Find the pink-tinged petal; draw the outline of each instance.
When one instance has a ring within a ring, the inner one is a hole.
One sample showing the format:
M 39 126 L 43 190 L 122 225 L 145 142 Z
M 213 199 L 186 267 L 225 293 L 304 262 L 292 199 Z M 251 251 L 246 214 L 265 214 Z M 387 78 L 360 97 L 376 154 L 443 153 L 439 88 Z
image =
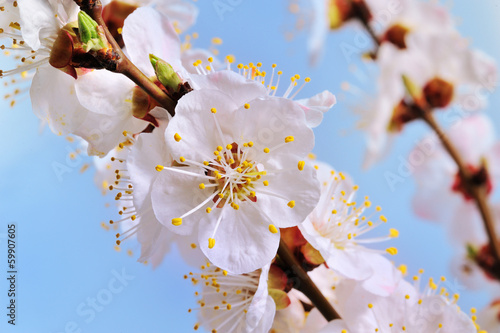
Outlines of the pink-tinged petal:
M 195 89 L 214 89 L 222 91 L 230 97 L 237 106 L 242 106 L 250 101 L 267 95 L 267 89 L 261 84 L 252 80 L 249 80 L 235 72 L 228 70 L 224 70 L 206 75 L 192 75 L 191 78 Z
M 402 278 L 401 272 L 397 269 L 394 266 L 388 259 L 383 256 L 378 254 L 374 254 L 369 261 L 368 264 L 373 270 L 373 274 L 362 283 L 363 288 L 371 293 L 382 296 L 388 296 L 394 292 Z
M 80 102 L 84 107 L 93 112 L 111 116 L 132 116 L 132 90 L 135 85 L 132 81 L 123 75 L 110 72 L 106 70 L 95 70 L 79 77 L 75 84 L 76 92 Z
M 166 16 L 150 7 L 141 7 L 134 11 L 125 21 L 122 34 L 126 49 L 129 56 L 133 63 L 144 73 L 150 76 L 155 74 L 149 59 L 149 54 L 153 54 L 171 64 L 177 70 L 181 69 L 180 60 L 180 41 L 178 36 Z
M 494 190 L 500 183 L 500 142 L 496 142 L 489 151 L 486 156 L 486 167 L 493 183 Z
M 34 113 L 41 119 L 47 122 L 54 133 L 61 135 L 74 132 L 86 118 L 89 112 L 85 108 L 81 106 L 77 98 L 74 87 L 75 79 L 59 70 L 49 66 L 38 68 L 31 85 L 30 94 Z
M 195 226 L 203 220 L 210 218 L 205 211 L 205 207 L 214 203 L 210 201 L 191 214 L 182 219 L 182 225 L 173 225 L 173 219 L 179 218 L 193 209 L 209 198 L 212 192 L 209 188 L 203 189 L 199 189 L 198 185 L 206 180 L 197 168 L 186 167 L 175 167 L 181 171 L 190 173 L 192 174 L 186 174 L 172 171 L 167 168 L 160 172 L 153 184 L 151 194 L 153 209 L 158 220 L 173 232 L 182 235 L 188 235 L 192 233 Z
M 492 122 L 486 115 L 481 114 L 477 114 L 463 119 L 456 123 L 449 131 L 449 136 L 452 142 L 456 145 L 465 161 L 474 166 L 478 166 L 481 158 L 490 150 L 494 143 L 495 139 L 495 135 Z
M 323 119 L 323 114 L 336 104 L 336 97 L 330 91 L 324 91 L 310 98 L 306 99 L 297 100 L 296 102 L 300 104 L 306 115 L 307 125 L 313 128 L 316 127 L 320 124 Z
M 482 219 L 475 203 L 473 202 L 463 202 L 454 209 L 450 222 L 447 227 L 450 240 L 460 246 L 467 244 L 487 244 L 488 238 L 483 223 Z
M 255 203 L 249 202 L 242 202 L 238 211 L 228 206 L 215 209 L 211 212 L 214 216 L 200 221 L 199 226 L 199 243 L 204 253 L 212 263 L 229 271 L 236 274 L 240 274 L 256 270 L 272 260 L 276 254 L 278 248 L 280 235 L 277 233 L 272 233 L 267 229 L 273 221 L 269 221 L 267 216 L 263 215 Z M 219 227 L 214 236 L 214 232 L 219 214 L 223 214 Z M 213 248 L 208 248 L 209 242 L 209 237 L 215 239 L 215 244 Z

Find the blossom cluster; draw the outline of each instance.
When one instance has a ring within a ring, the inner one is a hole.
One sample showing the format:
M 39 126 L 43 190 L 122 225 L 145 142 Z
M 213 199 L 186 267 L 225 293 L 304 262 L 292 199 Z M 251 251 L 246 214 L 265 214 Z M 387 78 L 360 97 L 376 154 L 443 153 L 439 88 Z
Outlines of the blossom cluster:
M 97 185 L 114 194 L 118 217 L 108 222 L 117 227 L 116 246 L 136 241 L 142 249 L 138 261 L 160 265 L 174 245 L 193 270 L 184 277 L 196 287 L 197 305 L 195 330 L 202 327 L 212 332 L 466 332 L 480 331 L 474 308 L 468 316 L 456 305 L 459 297 L 440 286 L 445 278 L 424 280 L 422 271 L 407 280 L 408 268 L 388 260 L 399 251 L 389 243 L 400 234 L 368 197 L 357 194 L 359 188 L 349 175 L 315 159 L 312 153 L 315 143 L 314 129 L 336 102 L 335 95 L 326 90 L 307 98 L 297 98 L 312 79 L 295 74 L 286 80 L 276 64 L 236 63 L 232 54 L 221 60 L 213 50 L 193 49 L 188 39 L 182 43 L 179 36 L 194 23 L 199 11 L 191 4 L 183 0 L 155 1 L 4 0 L 1 8 L 0 33 L 5 47 L 16 51 L 17 67 L 0 72 L 0 77 L 18 77 L 20 85 L 29 85 L 33 112 L 57 135 L 75 134 L 95 159 Z M 411 0 L 399 1 L 395 8 L 390 1 L 330 1 L 314 1 L 316 18 L 310 48 L 316 60 L 325 32 L 356 20 L 370 27 L 385 5 L 395 10 L 393 17 L 373 31 L 379 45 L 369 57 L 380 66 L 379 93 L 370 109 L 367 162 L 374 162 L 409 121 L 417 119 L 415 109 L 435 110 L 460 105 L 467 112 L 483 108 L 486 102 L 473 93 L 491 82 L 496 70 L 492 60 L 469 47 L 444 9 L 436 4 Z M 447 224 L 454 241 L 467 250 L 468 260 L 478 276 L 489 270 L 487 239 L 480 226 L 480 218 L 454 164 L 435 138 L 428 138 L 431 146 L 425 161 L 413 171 L 420 187 L 414 203 L 417 215 Z M 475 114 L 458 122 L 448 133 L 465 157 L 471 173 L 492 189 L 496 186 L 498 150 L 491 125 L 484 115 Z M 309 286 L 314 285 L 327 304 L 317 305 Z
M 497 314 L 498 282 L 493 251 L 484 222 L 484 208 L 478 207 L 473 189 L 463 178 L 463 168 L 468 174 L 471 181 L 485 193 L 486 200 L 493 198 L 498 180 L 499 146 L 491 119 L 484 111 L 488 104 L 488 97 L 497 85 L 497 69 L 493 59 L 470 45 L 470 41 L 459 33 L 456 20 L 445 6 L 438 3 L 409 0 L 391 1 L 313 1 L 309 45 L 310 59 L 318 63 L 328 30 L 336 30 L 348 25 L 360 25 L 373 40 L 374 51 L 367 50 L 365 59 L 377 67 L 377 92 L 363 114 L 360 124 L 367 134 L 365 166 L 370 166 L 387 156 L 392 143 L 400 136 L 407 124 L 439 111 L 445 130 L 441 133 L 430 133 L 419 141 L 406 159 L 400 161 L 398 173 L 387 172 L 383 175 L 392 189 L 411 175 L 415 180 L 417 189 L 412 202 L 414 213 L 423 219 L 442 224 L 446 229 L 456 254 L 451 267 L 463 283 L 470 289 L 488 288 L 493 296 L 492 305 L 479 316 L 484 327 L 491 331 L 497 331 L 500 324 L 493 316 Z M 498 203 L 492 203 L 490 213 L 494 222 L 492 229 L 498 231 Z M 450 154 L 450 146 L 441 140 L 444 135 L 455 150 Z M 460 156 L 462 166 L 458 165 L 454 154 Z

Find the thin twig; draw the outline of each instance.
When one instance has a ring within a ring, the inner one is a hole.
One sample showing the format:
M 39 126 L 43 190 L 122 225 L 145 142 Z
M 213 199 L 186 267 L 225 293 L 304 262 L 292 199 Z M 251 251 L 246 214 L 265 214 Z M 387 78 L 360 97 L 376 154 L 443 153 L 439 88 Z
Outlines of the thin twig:
M 80 8 L 85 11 L 96 21 L 98 25 L 102 27 L 105 33 L 106 38 L 111 45 L 113 49 L 121 58 L 117 61 L 117 66 L 115 72 L 125 75 L 152 97 L 174 117 L 176 103 L 162 90 L 136 67 L 126 56 L 108 29 L 102 15 L 102 6 L 100 1 L 95 1 L 91 9 L 85 8 Z
M 278 251 L 278 255 L 285 265 L 291 269 L 296 275 L 300 282 L 293 286 L 306 295 L 309 299 L 318 309 L 328 322 L 336 319 L 340 319 L 339 315 L 311 279 L 298 262 L 284 241 L 281 239 Z
M 493 267 L 500 267 L 500 246 L 494 225 L 494 219 L 488 201 L 486 184 L 474 182 L 471 172 L 468 169 L 460 154 L 453 144 L 448 138 L 435 119 L 432 114 L 432 110 L 416 105 L 415 111 L 419 113 L 420 118 L 426 122 L 438 136 L 443 146 L 457 165 L 459 175 L 469 195 L 471 195 L 481 215 L 488 236 L 490 248 L 497 264 Z M 377 51 L 382 42 L 375 34 L 369 23 L 361 19 L 361 22 L 377 46 Z
M 420 109 L 421 117 L 433 130 L 438 136 L 443 146 L 452 158 L 457 166 L 460 177 L 465 186 L 467 193 L 471 195 L 480 213 L 485 226 L 493 256 L 498 265 L 500 263 L 500 247 L 494 225 L 494 221 L 488 201 L 487 196 L 487 184 L 483 183 L 479 184 L 473 181 L 471 172 L 468 169 L 459 152 L 440 127 L 433 116 L 431 112 L 432 111 Z

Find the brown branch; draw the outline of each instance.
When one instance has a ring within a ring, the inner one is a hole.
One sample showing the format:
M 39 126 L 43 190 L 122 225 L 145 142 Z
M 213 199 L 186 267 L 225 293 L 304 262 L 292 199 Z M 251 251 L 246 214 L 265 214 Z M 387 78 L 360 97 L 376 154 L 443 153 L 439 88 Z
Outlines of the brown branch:
M 496 266 L 500 266 L 500 248 L 494 225 L 494 219 L 487 198 L 487 183 L 478 183 L 473 180 L 473 175 L 468 169 L 459 152 L 440 127 L 433 116 L 430 110 L 426 110 L 419 108 L 421 119 L 425 121 L 433 130 L 438 136 L 443 146 L 452 158 L 457 166 L 461 180 L 464 184 L 468 194 L 472 197 L 481 215 L 488 237 L 491 250 L 497 264 Z
M 106 38 L 111 45 L 113 49 L 119 56 L 119 60 L 116 61 L 116 67 L 115 72 L 125 75 L 140 87 L 154 99 L 174 117 L 176 103 L 161 89 L 137 68 L 126 56 L 108 29 L 102 15 L 102 5 L 100 0 L 90 1 L 90 5 L 87 1 L 75 0 L 76 3 L 96 21 L 98 25 L 102 27 L 105 33 Z
M 284 241 L 280 238 L 280 243 L 278 251 L 278 256 L 283 263 L 294 272 L 299 281 L 294 287 L 295 288 L 305 294 L 309 299 L 318 309 L 328 322 L 336 319 L 340 319 L 339 315 L 314 283 L 298 262 Z
M 472 174 L 468 169 L 460 154 L 453 144 L 448 138 L 435 119 L 432 114 L 432 109 L 419 105 L 418 101 L 415 101 L 415 111 L 419 114 L 420 118 L 426 122 L 438 136 L 443 146 L 457 165 L 459 175 L 467 191 L 474 201 L 480 213 L 488 236 L 490 248 L 496 263 L 493 266 L 500 270 L 500 247 L 496 233 L 494 223 L 494 219 L 487 198 L 487 184 L 475 182 Z M 363 25 L 378 47 L 381 43 L 379 38 L 375 34 L 367 20 L 360 19 Z M 496 274 L 500 277 L 500 271 Z

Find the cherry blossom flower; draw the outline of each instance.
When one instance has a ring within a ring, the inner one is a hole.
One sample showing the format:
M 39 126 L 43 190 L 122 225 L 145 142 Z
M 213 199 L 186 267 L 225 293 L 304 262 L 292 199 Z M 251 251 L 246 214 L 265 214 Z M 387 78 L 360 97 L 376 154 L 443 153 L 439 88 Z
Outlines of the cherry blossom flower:
M 413 207 L 416 214 L 424 219 L 446 224 L 452 234 L 452 238 L 462 244 L 469 242 L 480 243 L 485 240 L 485 233 L 477 209 L 470 196 L 461 184 L 456 165 L 449 155 L 440 144 L 437 135 L 433 134 L 424 140 L 426 149 L 422 149 L 423 145 L 419 145 L 411 154 L 418 154 L 422 156 L 419 163 L 412 166 L 414 175 L 417 185 L 417 191 L 413 199 Z M 461 120 L 449 129 L 448 134 L 449 138 L 454 144 L 463 158 L 468 168 L 477 175 L 478 181 L 485 182 L 491 191 L 496 187 L 500 173 L 498 169 L 500 154 L 500 145 L 496 143 L 493 127 L 490 120 L 484 115 L 479 114 Z
M 154 212 L 159 221 L 177 233 L 186 235 L 198 231 L 200 247 L 212 263 L 234 273 L 244 273 L 261 267 L 275 256 L 279 241 L 279 228 L 294 226 L 301 222 L 316 204 L 319 192 L 314 170 L 301 160 L 309 153 L 313 145 L 313 132 L 306 124 L 303 110 L 294 102 L 281 98 L 262 98 L 262 84 L 246 80 L 243 76 L 230 72 L 218 73 L 211 87 L 192 91 L 179 100 L 174 117 L 167 128 L 165 135 L 167 146 L 178 164 L 171 167 L 159 164 L 157 168 L 161 173 L 152 186 L 152 197 Z
M 190 279 L 195 286 L 201 285 L 201 292 L 195 292 L 199 296 L 198 321 L 194 328 L 196 330 L 201 326 L 212 332 L 240 332 L 267 333 L 272 325 L 276 307 L 273 298 L 269 295 L 267 282 L 269 269 L 269 264 L 255 271 L 240 275 L 231 274 L 208 263 L 202 267 L 201 273 L 191 273 L 184 278 Z
M 388 236 L 373 238 L 361 238 L 362 235 L 387 222 L 386 216 L 381 215 L 375 222 L 362 215 L 365 209 L 371 207 L 371 202 L 366 197 L 362 204 L 357 207 L 353 197 L 359 187 L 353 185 L 351 180 L 342 173 L 338 173 L 326 164 L 314 161 L 315 167 L 318 171 L 318 177 L 321 183 L 321 199 L 315 209 L 299 227 L 307 241 L 320 252 L 329 267 L 334 271 L 348 278 L 367 281 L 365 286 L 373 292 L 381 294 L 389 294 L 400 276 L 391 270 L 392 264 L 380 254 L 385 251 L 366 248 L 364 244 L 374 243 L 391 239 L 399 234 L 397 230 L 391 229 Z M 398 253 L 395 248 L 391 247 L 386 250 L 391 254 Z M 376 211 L 381 211 L 380 207 L 376 207 Z M 377 277 L 378 273 L 386 275 Z
M 428 332 L 473 333 L 477 331 L 472 319 L 462 312 L 457 305 L 458 295 L 454 295 L 450 298 L 445 296 L 446 290 L 441 289 L 437 283 L 430 279 L 424 291 L 420 293 L 418 284 L 422 276 L 415 276 L 413 280 L 418 281 L 414 286 L 402 279 L 393 293 L 385 297 L 377 296 L 366 291 L 358 282 L 351 280 L 344 280 L 337 286 L 336 291 L 339 302 L 337 309 L 343 319 L 335 320 L 327 324 L 319 333 L 361 333 L 378 331 L 382 333 L 389 332 L 408 332 L 413 333 Z

